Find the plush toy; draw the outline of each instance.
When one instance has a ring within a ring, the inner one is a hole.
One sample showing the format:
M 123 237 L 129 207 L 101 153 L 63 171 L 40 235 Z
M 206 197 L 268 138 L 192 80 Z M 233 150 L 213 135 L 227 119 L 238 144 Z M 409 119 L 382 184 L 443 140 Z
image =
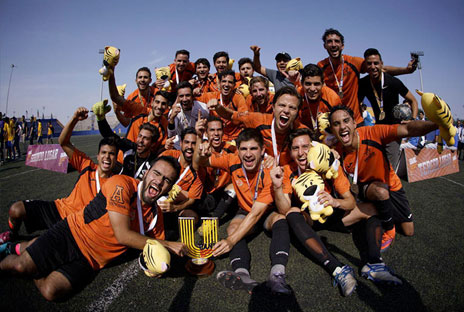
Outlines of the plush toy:
M 161 90 L 170 92 L 172 90 L 171 85 L 172 81 L 171 80 L 171 75 L 170 68 L 168 67 L 159 67 L 161 68 L 156 68 L 155 71 L 156 78 L 159 79 L 164 80 L 164 84 Z
M 312 220 L 317 221 L 321 223 L 325 223 L 327 217 L 333 213 L 333 209 L 330 205 L 326 207 L 322 204 L 318 202 L 318 192 L 324 190 L 325 185 L 323 180 L 321 176 L 314 171 L 308 170 L 299 176 L 296 182 L 293 187 L 298 197 L 303 203 L 301 210 L 304 211 L 307 207 L 308 209 Z
M 127 84 L 122 84 L 124 85 L 117 86 L 118 93 L 119 95 L 124 97 L 125 93 L 125 91 Z
M 227 70 L 232 70 L 233 65 L 235 61 L 234 59 L 229 58 L 228 67 L 227 65 Z
M 319 140 L 323 143 L 329 146 L 333 146 L 337 143 L 337 139 L 334 135 L 330 133 L 330 129 L 329 112 L 324 112 L 326 113 L 321 113 L 317 116 L 319 136 Z
M 120 50 L 114 47 L 110 46 L 106 46 L 105 48 L 103 60 L 103 66 L 99 71 L 99 72 L 103 77 L 101 78 L 105 81 L 106 81 L 110 78 L 109 77 L 113 72 L 114 67 L 118 64 L 120 55 Z
M 303 174 L 302 173 L 293 185 L 293 187 L 298 197 L 303 203 L 301 210 L 308 208 L 312 219 L 321 223 L 325 222 L 327 217 L 333 213 L 333 209 L 330 205 L 326 207 L 318 202 L 317 192 L 324 190 L 324 181 L 322 177 L 326 179 L 335 179 L 338 175 L 339 161 L 335 157 L 329 147 L 324 144 L 313 141 L 307 154 L 308 168 Z
M 415 91 L 421 96 L 421 104 L 427 118 L 437 124 L 439 128 L 439 132 L 437 149 L 440 154 L 443 150 L 443 145 L 442 141 L 444 139 L 448 146 L 453 146 L 455 142 L 456 129 L 453 124 L 453 118 L 449 107 L 446 102 L 441 99 L 438 95 L 431 93 L 424 93 L 418 90 Z
M 169 251 L 156 240 L 152 239 L 148 239 L 144 247 L 142 252 L 139 257 L 139 264 L 143 270 L 146 275 L 150 277 L 155 277 L 160 275 L 164 273 L 169 269 L 171 258 Z
M 326 179 L 335 179 L 338 175 L 338 171 L 340 163 L 338 159 L 336 159 L 333 153 L 327 145 L 313 141 L 312 140 L 310 149 L 307 154 L 308 167 L 322 175 Z
M 298 57 L 299 58 L 295 58 L 289 61 L 286 66 L 286 70 L 287 72 L 292 71 L 298 71 L 302 69 L 303 69 L 303 65 L 300 58 Z
M 167 196 L 162 196 L 156 201 L 158 202 L 162 202 L 166 201 L 173 202 L 177 197 L 181 191 L 182 189 L 176 184 L 174 184 L 171 189 L 168 193 Z
M 95 103 L 92 107 L 92 112 L 95 114 L 97 121 L 100 121 L 104 119 L 106 114 L 111 111 L 111 108 L 109 104 L 108 106 L 108 101 L 107 99 L 103 99 L 105 100 Z
M 240 90 L 242 94 L 245 98 L 249 96 L 250 92 L 249 85 L 251 78 L 249 77 L 245 77 L 246 79 L 246 83 L 241 84 L 238 89 Z

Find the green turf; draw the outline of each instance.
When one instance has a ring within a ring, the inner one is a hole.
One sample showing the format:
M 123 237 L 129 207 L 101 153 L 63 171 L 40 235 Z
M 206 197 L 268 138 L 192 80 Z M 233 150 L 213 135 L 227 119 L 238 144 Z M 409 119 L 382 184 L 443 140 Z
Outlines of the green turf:
M 359 283 L 358 288 L 351 297 L 343 298 L 337 288 L 333 288 L 330 276 L 321 268 L 292 246 L 287 272 L 287 280 L 294 290 L 294 296 L 286 297 L 272 295 L 261 284 L 251 296 L 243 291 L 232 291 L 224 288 L 212 277 L 197 279 L 189 276 L 184 272 L 182 259 L 173 259 L 173 267 L 168 276 L 160 279 L 150 279 L 139 270 L 123 288 L 113 287 L 112 291 L 121 291 L 120 296 L 106 309 L 110 311 L 332 311 L 462 311 L 464 307 L 464 252 L 462 247 L 464 239 L 464 174 L 459 173 L 444 177 L 462 185 L 458 185 L 441 178 L 413 183 L 403 183 L 414 213 L 415 223 L 415 236 L 409 238 L 398 235 L 395 244 L 384 256 L 386 263 L 393 268 L 404 282 L 402 287 L 379 287 L 359 277 L 359 257 L 349 235 L 324 231 L 319 232 L 331 252 L 343 262 L 354 266 Z M 102 270 L 91 284 L 82 291 L 63 303 L 49 303 L 42 298 L 31 280 L 2 276 L 0 280 L 0 311 L 86 311 L 97 299 L 106 297 L 108 293 L 102 293 L 133 264 L 134 260 Z M 60 174 L 24 166 L 24 162 L 13 162 L 0 167 L 0 230 L 7 229 L 7 212 L 10 204 L 19 199 L 42 199 L 49 200 L 68 195 L 75 182 L 78 173 Z M 249 243 L 252 254 L 252 277 L 263 283 L 267 279 L 270 263 L 268 254 L 270 239 L 264 232 Z M 74 144 L 89 155 L 96 155 L 98 136 L 73 137 Z M 216 271 L 228 269 L 228 257 L 215 260 Z M 225 226 L 220 228 L 220 237 L 225 237 Z M 103 310 L 103 305 L 96 310 Z

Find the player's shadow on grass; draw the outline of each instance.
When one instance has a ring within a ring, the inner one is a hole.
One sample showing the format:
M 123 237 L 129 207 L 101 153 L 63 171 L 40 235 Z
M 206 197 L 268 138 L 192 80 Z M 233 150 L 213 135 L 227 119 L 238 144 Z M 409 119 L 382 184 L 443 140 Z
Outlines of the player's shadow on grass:
M 184 282 L 182 286 L 179 290 L 176 295 L 173 299 L 170 306 L 169 305 L 168 311 L 172 312 L 189 311 L 189 308 L 193 290 L 198 279 L 197 277 L 191 276 L 187 274 L 184 278 Z
M 264 282 L 254 288 L 249 303 L 248 307 L 248 311 L 252 312 L 257 311 L 287 311 L 296 312 L 303 311 L 299 305 L 295 296 L 293 292 L 291 295 L 286 295 L 276 294 L 272 293 L 268 287 L 267 288 Z

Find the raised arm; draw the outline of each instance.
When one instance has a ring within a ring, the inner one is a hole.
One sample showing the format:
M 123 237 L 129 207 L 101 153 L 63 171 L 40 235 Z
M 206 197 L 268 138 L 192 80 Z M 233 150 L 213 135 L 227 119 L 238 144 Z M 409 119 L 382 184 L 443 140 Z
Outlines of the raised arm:
M 397 135 L 399 138 L 410 137 L 415 137 L 422 136 L 428 133 L 437 129 L 439 129 L 437 125 L 430 121 L 423 121 L 415 120 L 404 124 L 400 124 L 397 129 Z
M 125 102 L 125 98 L 119 94 L 116 84 L 114 74 L 113 72 L 109 77 L 108 83 L 109 89 L 109 93 L 112 101 L 117 105 L 121 107 L 123 106 Z
M 291 206 L 291 202 L 289 194 L 286 194 L 283 192 L 284 174 L 283 168 L 279 166 L 275 166 L 270 172 L 271 177 L 273 185 L 274 197 L 275 202 L 279 213 L 284 215 L 290 210 Z
M 261 65 L 260 58 L 260 47 L 255 45 L 251 46 L 250 47 L 254 54 L 253 57 L 253 69 L 257 72 L 264 76 L 266 76 L 266 69 L 265 67 Z
M 417 60 L 411 59 L 408 63 L 406 67 L 385 66 L 383 67 L 384 71 L 391 75 L 395 76 L 400 75 L 413 73 L 416 70 L 417 66 Z
M 83 107 L 79 107 L 75 112 L 73 116 L 63 129 L 59 137 L 58 141 L 61 146 L 66 153 L 69 158 L 72 158 L 75 149 L 70 140 L 73 130 L 78 121 L 84 120 L 88 118 L 88 114 L 89 112 L 87 108 Z
M 412 113 L 412 118 L 415 119 L 417 118 L 418 112 L 418 103 L 416 99 L 413 94 L 409 91 L 408 92 L 404 98 L 410 104 Z

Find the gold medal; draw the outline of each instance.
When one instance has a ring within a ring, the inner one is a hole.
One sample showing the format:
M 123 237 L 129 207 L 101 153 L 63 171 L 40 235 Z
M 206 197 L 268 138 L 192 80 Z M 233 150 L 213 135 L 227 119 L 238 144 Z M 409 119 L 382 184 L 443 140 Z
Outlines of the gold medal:
M 385 118 L 385 112 L 383 110 L 382 108 L 379 116 L 379 121 L 386 119 Z
M 343 99 L 343 92 L 340 87 L 338 94 L 341 99 Z

